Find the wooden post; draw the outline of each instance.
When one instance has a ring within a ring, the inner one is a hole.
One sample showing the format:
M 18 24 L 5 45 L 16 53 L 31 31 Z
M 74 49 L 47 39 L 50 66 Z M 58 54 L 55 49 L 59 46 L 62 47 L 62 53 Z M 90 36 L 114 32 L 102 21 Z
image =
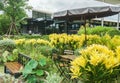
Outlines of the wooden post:
M 120 17 L 120 13 L 118 13 L 118 17 L 117 24 L 117 30 L 119 30 L 119 23 Z
M 85 48 L 87 45 L 87 35 L 86 24 L 86 20 L 84 16 L 85 23 L 84 21 L 85 25 L 84 23 L 85 35 Z

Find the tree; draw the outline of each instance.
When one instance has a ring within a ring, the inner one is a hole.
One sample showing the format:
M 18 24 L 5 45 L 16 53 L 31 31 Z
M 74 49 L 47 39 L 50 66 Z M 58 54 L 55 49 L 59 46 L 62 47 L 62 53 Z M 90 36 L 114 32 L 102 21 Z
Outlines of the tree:
M 2 35 L 6 34 L 8 28 L 10 23 L 10 21 L 9 17 L 3 14 L 1 15 L 0 16 L 0 34 Z
M 19 34 L 19 31 L 16 25 L 19 25 L 20 23 L 20 21 L 23 21 L 21 20 L 27 16 L 25 10 L 27 7 L 27 3 L 26 5 L 27 0 L 2 0 L 0 4 L 0 10 L 1 8 L 4 12 L 4 14 L 8 16 L 10 20 L 10 25 L 8 29 L 6 34 L 9 35 L 14 34 L 12 35 L 17 34 Z

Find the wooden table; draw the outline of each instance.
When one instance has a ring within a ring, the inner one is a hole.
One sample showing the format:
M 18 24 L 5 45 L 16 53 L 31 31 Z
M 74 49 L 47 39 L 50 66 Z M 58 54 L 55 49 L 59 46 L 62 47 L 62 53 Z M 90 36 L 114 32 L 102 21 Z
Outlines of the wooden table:
M 78 57 L 74 55 L 60 55 L 61 58 L 66 59 L 71 61 L 75 59 L 76 58 Z
M 60 55 L 54 54 L 52 57 L 57 68 L 60 73 L 60 75 L 64 76 L 66 78 L 64 79 L 70 80 L 71 78 L 70 73 L 69 75 L 70 71 L 70 65 L 71 67 L 70 62 L 74 60 L 77 56 L 73 55 Z

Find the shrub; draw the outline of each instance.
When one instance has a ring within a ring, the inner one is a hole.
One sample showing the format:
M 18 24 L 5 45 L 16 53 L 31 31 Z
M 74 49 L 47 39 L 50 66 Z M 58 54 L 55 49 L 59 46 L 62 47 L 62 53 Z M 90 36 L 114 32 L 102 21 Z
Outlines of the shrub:
M 3 39 L 5 40 L 0 40 L 0 49 L 2 49 L 12 52 L 12 51 L 15 47 L 15 42 L 13 40 L 9 39 Z
M 3 48 L 6 50 L 11 51 L 15 48 L 15 42 L 13 40 L 9 39 L 4 39 L 6 40 L 0 40 L 0 48 L 4 49 Z
M 96 34 L 102 36 L 106 34 L 108 32 L 112 30 L 116 30 L 115 29 L 111 27 L 107 27 L 97 26 L 98 27 L 90 28 L 86 28 L 88 36 L 90 34 L 94 35 L 92 34 Z M 84 29 L 80 29 L 78 32 L 79 36 L 81 34 L 84 34 Z
M 8 74 L 0 74 L 0 83 L 23 83 L 22 79 L 20 78 L 16 79 L 12 76 Z
M 28 39 L 41 39 L 48 40 L 48 38 L 49 40 L 48 35 L 44 35 L 36 34 L 31 35 L 27 34 L 22 34 L 24 35 L 14 36 L 13 39 L 25 39 L 23 38 Z
M 46 78 L 46 79 L 45 83 L 61 83 L 63 79 L 64 78 L 60 77 L 57 73 L 52 73 L 48 74 L 48 76 Z
M 14 53 L 18 52 L 15 50 L 16 46 L 14 41 L 10 39 L 3 39 L 5 40 L 0 40 L 0 62 L 3 62 L 12 61 L 16 60 L 17 56 L 18 55 Z
M 120 35 L 120 30 L 114 29 L 115 30 L 111 30 L 106 33 L 108 34 L 112 37 L 114 37 L 116 35 Z
M 48 48 L 50 48 L 50 44 L 48 40 L 38 39 L 17 39 L 16 41 L 15 39 L 16 46 L 19 51 L 24 53 L 25 54 L 29 55 L 33 53 L 34 55 L 34 52 L 37 56 L 40 52 L 41 54 L 40 49 L 42 50 L 41 46 L 48 46 Z M 43 49 L 44 49 L 44 48 L 43 47 Z M 47 49 L 47 48 L 46 47 L 46 49 Z
M 18 56 L 18 50 L 16 49 L 14 49 L 13 52 L 5 51 L 1 54 L 0 58 L 0 62 L 2 62 L 13 61 L 17 60 Z
M 39 50 L 41 53 L 42 54 L 45 56 L 47 56 L 47 57 L 52 55 L 52 48 L 49 46 L 41 46 L 40 45 Z

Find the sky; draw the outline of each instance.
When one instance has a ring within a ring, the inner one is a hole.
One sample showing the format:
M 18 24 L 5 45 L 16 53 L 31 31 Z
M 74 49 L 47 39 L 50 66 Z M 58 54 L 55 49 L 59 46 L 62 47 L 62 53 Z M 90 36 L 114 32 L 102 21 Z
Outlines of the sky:
M 33 10 L 43 11 L 46 12 L 53 13 L 57 11 L 63 9 L 67 4 L 67 6 L 76 2 L 76 1 L 80 1 L 78 0 L 70 0 L 72 1 L 68 0 L 29 0 L 28 5 L 32 6 L 33 8 Z M 31 16 L 29 12 L 28 11 L 28 15 Z M 68 2 L 69 2 L 69 3 L 68 4 Z
M 94 7 L 106 4 L 102 2 L 98 3 L 98 1 L 92 0 L 29 0 L 29 3 L 28 4 L 33 7 L 33 9 L 37 10 L 41 10 L 46 11 L 53 13 L 57 11 L 62 9 L 66 9 L 72 7 L 77 7 L 75 8 L 80 7 L 87 7 L 87 6 L 91 7 L 96 6 Z M 84 2 L 81 4 L 79 3 Z
M 34 9 L 36 9 L 40 10 L 38 9 L 51 12 L 53 11 L 57 11 L 55 10 L 59 8 L 56 8 L 57 7 L 63 6 L 64 3 L 60 3 L 62 2 L 59 0 L 29 0 L 29 5 L 33 6 Z M 75 0 L 71 1 L 74 2 L 74 1 Z M 63 0 L 65 1 L 67 0 Z M 55 7 L 55 8 L 54 8 L 54 7 Z
M 59 8 L 55 8 L 61 6 L 63 4 L 58 2 L 61 0 L 29 0 L 28 5 L 33 7 L 33 10 L 44 11 L 44 12 L 48 12 L 53 13 L 51 12 L 56 11 L 58 10 L 55 10 Z M 30 12 L 32 11 L 29 11 L 27 12 L 29 17 L 33 16 L 32 15 Z M 54 7 L 55 5 L 56 7 Z M 56 2 L 57 2 L 57 3 L 56 4 Z M 51 4 L 52 4 L 52 5 L 51 6 Z

